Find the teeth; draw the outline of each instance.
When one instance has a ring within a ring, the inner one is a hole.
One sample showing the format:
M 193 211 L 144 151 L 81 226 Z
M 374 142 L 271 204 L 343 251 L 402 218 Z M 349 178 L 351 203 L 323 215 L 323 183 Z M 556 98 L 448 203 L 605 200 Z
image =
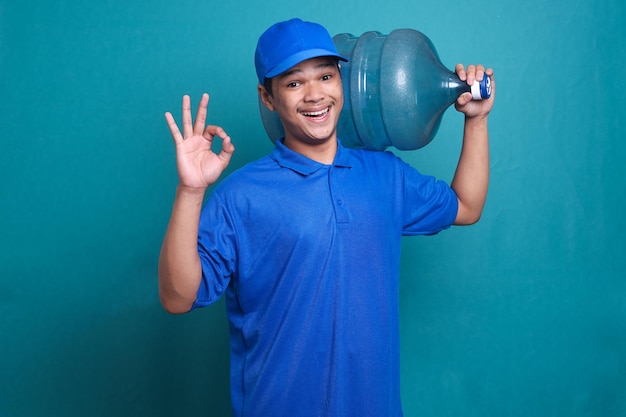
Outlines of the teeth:
M 302 114 L 308 117 L 317 117 L 325 115 L 330 110 L 327 108 L 325 109 L 320 111 L 314 112 L 303 112 Z

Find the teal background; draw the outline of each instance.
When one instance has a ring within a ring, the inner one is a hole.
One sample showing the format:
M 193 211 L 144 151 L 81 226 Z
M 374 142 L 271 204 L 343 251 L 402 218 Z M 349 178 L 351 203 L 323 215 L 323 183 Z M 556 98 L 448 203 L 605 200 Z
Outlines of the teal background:
M 211 94 L 210 121 L 226 128 L 237 147 L 231 170 L 265 154 L 272 148 L 258 116 L 253 54 L 257 36 L 273 22 L 296 16 L 324 23 L 331 33 L 377 31 L 384 33 L 405 26 L 429 35 L 445 64 L 480 62 L 495 67 L 498 93 L 491 119 L 492 179 L 484 218 L 475 226 L 450 230 L 437 236 L 405 239 L 401 281 L 403 402 L 406 416 L 626 416 L 626 271 L 624 198 L 626 145 L 625 102 L 626 6 L 622 0 L 541 1 L 489 0 L 477 3 L 450 0 L 305 2 L 298 0 L 208 2 L 197 0 L 165 1 L 0 1 L 0 416 L 229 416 L 227 327 L 223 303 L 181 317 L 163 313 L 157 294 L 157 258 L 177 182 L 173 145 L 162 114 L 171 109 L 180 120 L 180 96 L 191 93 L 194 107 L 203 91 Z M 424 172 L 451 180 L 460 148 L 462 117 L 450 108 L 434 141 L 423 150 L 397 153 Z

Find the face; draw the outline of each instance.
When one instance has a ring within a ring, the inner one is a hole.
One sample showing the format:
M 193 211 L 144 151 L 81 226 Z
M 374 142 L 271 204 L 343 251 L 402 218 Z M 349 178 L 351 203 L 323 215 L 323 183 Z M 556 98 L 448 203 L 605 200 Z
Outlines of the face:
M 285 131 L 285 142 L 287 146 L 293 145 L 297 147 L 306 146 L 316 146 L 336 140 L 336 128 L 343 103 L 343 93 L 340 73 L 335 58 L 321 57 L 304 61 L 282 74 L 272 79 L 272 96 L 263 87 L 259 86 L 262 101 L 269 109 L 278 113 Z

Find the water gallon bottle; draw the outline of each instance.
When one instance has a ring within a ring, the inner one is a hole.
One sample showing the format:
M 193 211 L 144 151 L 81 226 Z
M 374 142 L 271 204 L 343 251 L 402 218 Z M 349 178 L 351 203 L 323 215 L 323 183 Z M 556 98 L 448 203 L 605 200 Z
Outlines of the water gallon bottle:
M 415 150 L 427 145 L 436 135 L 444 112 L 463 92 L 471 92 L 475 99 L 485 99 L 491 96 L 491 86 L 489 77 L 485 76 L 481 83 L 475 82 L 471 87 L 443 65 L 430 39 L 420 32 L 412 29 L 397 29 L 386 35 L 373 31 L 365 33 L 358 38 L 346 33 L 335 35 L 333 39 L 339 53 L 350 60 L 341 64 L 341 75 L 344 93 L 344 104 L 337 127 L 338 136 L 345 147 L 364 147 L 380 151 L 390 146 L 402 150 Z M 277 113 L 270 111 L 260 102 L 261 117 L 268 136 L 274 142 L 285 135 Z

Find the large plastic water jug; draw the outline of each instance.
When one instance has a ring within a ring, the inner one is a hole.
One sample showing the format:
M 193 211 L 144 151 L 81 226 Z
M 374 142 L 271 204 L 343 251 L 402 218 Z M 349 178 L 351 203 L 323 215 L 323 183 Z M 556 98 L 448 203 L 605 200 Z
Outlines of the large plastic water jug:
M 444 112 L 463 92 L 470 91 L 475 99 L 484 99 L 491 96 L 491 87 L 489 77 L 484 76 L 481 83 L 476 82 L 471 87 L 443 65 L 430 39 L 421 32 L 411 29 L 397 29 L 386 35 L 373 31 L 367 32 L 358 37 L 345 33 L 334 36 L 333 40 L 339 53 L 350 60 L 346 63 L 341 62 L 341 72 L 344 94 L 344 104 L 337 128 L 339 138 L 343 145 L 349 147 L 365 147 L 370 149 L 381 150 L 391 146 L 401 150 L 413 150 L 421 148 L 431 142 L 438 130 Z M 260 102 L 261 115 L 265 130 L 273 142 L 285 135 L 277 113 L 270 111 Z

